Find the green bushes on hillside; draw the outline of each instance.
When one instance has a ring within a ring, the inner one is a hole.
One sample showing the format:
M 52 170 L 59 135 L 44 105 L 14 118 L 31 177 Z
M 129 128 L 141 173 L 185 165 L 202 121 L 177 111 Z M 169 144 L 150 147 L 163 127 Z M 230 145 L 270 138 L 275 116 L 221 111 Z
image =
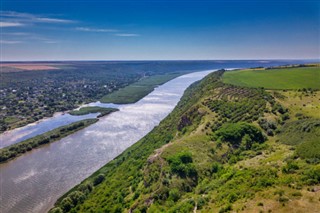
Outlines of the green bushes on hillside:
M 168 158 L 168 161 L 172 172 L 178 175 L 183 178 L 186 177 L 190 177 L 194 178 L 197 177 L 197 172 L 193 163 L 192 156 L 190 152 L 180 152 L 175 155 Z
M 224 125 L 218 130 L 214 133 L 213 138 L 217 140 L 219 140 L 230 143 L 233 147 L 238 147 L 242 146 L 246 149 L 250 149 L 252 147 L 253 143 L 260 143 L 265 142 L 266 138 L 262 133 L 260 129 L 251 124 L 243 122 L 238 122 L 240 123 L 228 123 Z

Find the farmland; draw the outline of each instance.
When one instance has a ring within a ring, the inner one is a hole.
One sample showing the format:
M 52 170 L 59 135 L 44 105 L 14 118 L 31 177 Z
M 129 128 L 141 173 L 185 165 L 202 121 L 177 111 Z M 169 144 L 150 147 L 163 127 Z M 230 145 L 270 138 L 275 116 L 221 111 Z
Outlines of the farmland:
M 223 82 L 239 86 L 254 87 L 262 87 L 268 89 L 298 89 L 307 88 L 316 89 L 320 89 L 320 69 L 319 65 L 315 65 L 311 67 L 300 67 L 272 69 L 252 69 L 237 71 L 232 71 L 226 72 L 223 78 Z

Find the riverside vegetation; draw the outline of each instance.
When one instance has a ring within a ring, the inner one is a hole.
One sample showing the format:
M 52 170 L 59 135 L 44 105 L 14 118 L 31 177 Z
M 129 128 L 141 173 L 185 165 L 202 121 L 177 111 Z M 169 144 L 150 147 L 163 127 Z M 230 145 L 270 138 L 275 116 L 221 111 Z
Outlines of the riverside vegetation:
M 50 213 L 73 212 L 220 212 L 316 212 L 320 209 L 320 120 L 319 116 L 320 98 L 319 88 L 290 90 L 284 86 L 281 90 L 267 90 L 255 87 L 254 82 L 247 87 L 224 83 L 225 76 L 236 75 L 238 71 L 228 72 L 221 70 L 208 75 L 203 80 L 190 86 L 174 110 L 156 127 L 147 135 L 81 183 L 62 196 L 56 203 Z M 290 68 L 294 76 L 298 68 Z M 320 71 L 319 68 L 312 71 L 317 76 Z M 300 81 L 307 82 L 313 79 L 300 79 Z M 312 74 L 309 78 L 315 78 Z M 268 71 L 264 71 L 266 76 Z
M 31 138 L 9 146 L 4 148 L 0 149 L 0 163 L 3 163 L 9 160 L 11 160 L 35 148 L 38 148 L 43 145 L 48 144 L 61 139 L 82 129 L 98 121 L 100 119 L 86 119 L 63 126 Z M 105 116 L 113 112 L 118 111 L 118 109 L 112 108 L 108 108 L 93 106 L 95 107 L 83 107 L 78 110 L 74 110 L 68 113 L 72 115 L 85 115 L 91 113 L 99 113 L 98 118 Z
M 100 119 L 86 119 L 80 121 L 69 124 L 52 130 L 40 135 L 31 138 L 4 148 L 0 149 L 0 163 L 3 163 L 9 160 L 11 160 L 27 152 L 39 147 L 53 142 L 62 139 L 62 138 L 74 133 L 98 121 Z
M 131 103 L 140 99 L 152 91 L 154 87 L 167 81 L 175 77 L 195 70 L 212 68 L 214 62 L 206 61 L 161 61 L 145 62 L 141 61 L 131 62 L 84 62 L 55 62 L 49 63 L 56 69 L 52 70 L 33 70 L 13 69 L 9 67 L 1 67 L 0 76 L 1 76 L 0 87 L 0 133 L 9 130 L 29 124 L 39 120 L 45 117 L 51 117 L 56 112 L 68 111 L 74 109 L 83 104 L 100 100 L 111 102 Z M 140 80 L 148 85 L 134 85 L 125 91 L 130 93 L 120 101 L 107 95 L 117 90 L 123 88 Z M 35 65 L 42 65 L 38 61 Z

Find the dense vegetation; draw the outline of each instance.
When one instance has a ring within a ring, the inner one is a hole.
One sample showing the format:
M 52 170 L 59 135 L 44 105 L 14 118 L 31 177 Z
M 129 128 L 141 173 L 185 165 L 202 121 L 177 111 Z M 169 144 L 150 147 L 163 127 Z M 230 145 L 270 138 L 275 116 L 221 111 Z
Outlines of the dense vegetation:
M 275 69 L 253 69 L 227 72 L 223 77 L 223 82 L 231 84 L 240 86 L 257 87 L 263 87 L 269 89 L 300 89 L 305 88 L 320 89 L 320 69 L 319 65 L 315 65 L 308 67 L 298 67 Z
M 107 108 L 95 106 L 91 107 L 83 107 L 78 110 L 74 110 L 70 112 L 69 113 L 69 114 L 74 115 L 85 115 L 91 113 L 100 113 L 99 116 L 100 117 L 107 115 L 118 110 L 119 109 L 111 108 Z
M 55 129 L 40 135 L 34 137 L 15 144 L 9 146 L 4 148 L 0 149 L 0 163 L 2 163 L 15 158 L 26 152 L 30 151 L 43 145 L 51 143 L 69 135 L 94 123 L 98 121 L 98 119 L 86 119 L 81 121 L 80 121 L 69 124 Z
M 112 92 L 145 78 L 156 75 L 164 75 L 165 77 L 161 81 L 169 80 L 168 76 L 173 73 L 177 76 L 190 71 L 202 69 L 208 69 L 212 67 L 213 62 L 197 61 L 162 61 L 148 62 L 139 61 L 135 62 L 70 62 L 66 63 L 52 62 L 55 67 L 60 68 L 54 70 L 11 72 L 6 72 L 1 69 L 0 94 L 0 133 L 4 131 L 28 124 L 36 121 L 45 117 L 50 117 L 56 112 L 70 110 L 76 108 L 81 104 L 95 101 Z M 159 82 L 154 82 L 155 86 L 150 84 L 147 90 L 142 92 L 139 97 L 146 94 L 156 86 Z M 115 102 L 109 98 L 108 101 Z M 130 102 L 134 100 L 128 99 Z
M 286 212 L 295 211 L 316 212 L 320 207 L 320 199 L 319 188 L 320 184 L 319 143 L 319 120 L 304 114 L 296 116 L 295 105 L 291 106 L 291 97 L 285 92 L 266 91 L 260 88 L 249 88 L 224 84 L 221 79 L 225 72 L 221 70 L 210 75 L 189 87 L 174 111 L 146 136 L 59 199 L 51 212 L 230 212 Z M 313 91 L 314 105 L 319 106 L 320 95 L 318 91 Z M 316 114 L 320 110 L 316 107 L 309 107 L 308 115 Z

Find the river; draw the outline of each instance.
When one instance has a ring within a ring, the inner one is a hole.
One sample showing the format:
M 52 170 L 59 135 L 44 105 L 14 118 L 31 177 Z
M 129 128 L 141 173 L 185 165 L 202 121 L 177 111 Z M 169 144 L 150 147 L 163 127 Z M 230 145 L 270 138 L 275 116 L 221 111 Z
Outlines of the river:
M 212 71 L 203 71 L 184 75 L 176 78 L 158 87 L 151 93 L 136 103 L 124 105 L 117 105 L 118 111 L 102 118 L 96 123 L 84 129 L 58 141 L 35 150 L 21 156 L 16 159 L 0 165 L 0 208 L 2 213 L 33 212 L 45 212 L 49 210 L 60 196 L 111 160 L 148 133 L 164 118 L 171 112 L 178 102 L 186 88 L 194 82 L 201 79 Z M 40 134 L 39 132 L 52 128 L 56 128 L 55 124 L 61 125 L 63 115 L 58 115 L 58 121 L 55 121 L 56 117 L 47 120 L 38 125 L 31 125 L 24 129 L 16 130 L 13 135 L 18 135 L 16 139 L 11 141 L 16 141 L 31 134 Z M 89 105 L 93 105 L 108 106 L 98 102 Z

